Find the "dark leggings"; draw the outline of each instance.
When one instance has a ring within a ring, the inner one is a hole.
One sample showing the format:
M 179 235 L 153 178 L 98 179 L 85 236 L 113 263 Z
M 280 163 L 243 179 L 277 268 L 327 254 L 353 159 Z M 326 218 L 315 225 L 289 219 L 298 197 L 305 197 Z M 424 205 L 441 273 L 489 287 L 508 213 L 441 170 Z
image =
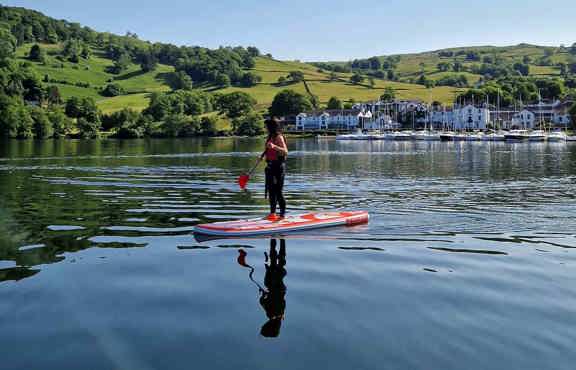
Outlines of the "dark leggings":
M 285 172 L 285 161 L 269 161 L 265 170 L 266 182 L 266 190 L 269 198 L 270 208 L 270 213 L 276 213 L 277 204 L 280 208 L 280 214 L 284 216 L 286 209 L 286 203 L 283 195 L 283 191 Z

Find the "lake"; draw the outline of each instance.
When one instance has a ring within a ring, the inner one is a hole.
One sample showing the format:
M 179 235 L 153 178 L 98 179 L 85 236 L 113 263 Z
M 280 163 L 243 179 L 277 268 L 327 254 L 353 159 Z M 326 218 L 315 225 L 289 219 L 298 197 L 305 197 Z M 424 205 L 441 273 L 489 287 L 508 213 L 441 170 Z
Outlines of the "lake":
M 576 145 L 569 143 L 517 143 L 337 142 L 333 140 L 290 139 L 286 194 L 289 212 L 361 209 L 371 211 L 369 225 L 310 231 L 269 238 L 197 241 L 191 231 L 197 223 L 266 215 L 262 167 L 243 192 L 236 186 L 237 175 L 250 166 L 264 143 L 258 139 L 190 139 L 186 140 L 82 141 L 12 141 L 0 143 L 0 322 L 1 369 L 311 369 L 573 369 L 576 362 L 576 195 Z

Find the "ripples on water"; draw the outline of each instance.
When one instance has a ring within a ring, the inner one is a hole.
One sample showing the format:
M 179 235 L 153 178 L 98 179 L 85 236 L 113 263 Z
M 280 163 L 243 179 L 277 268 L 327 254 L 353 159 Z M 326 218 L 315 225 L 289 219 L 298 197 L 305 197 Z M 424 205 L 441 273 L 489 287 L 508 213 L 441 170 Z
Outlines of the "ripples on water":
M 321 365 L 341 369 L 413 368 L 448 369 L 572 369 L 576 356 L 570 345 L 575 338 L 576 300 L 574 195 L 576 146 L 564 144 L 335 142 L 291 139 L 286 195 L 290 211 L 367 209 L 372 213 L 370 225 L 286 235 L 286 266 L 268 267 L 273 276 L 265 279 L 265 262 L 270 266 L 280 246 L 271 249 L 270 239 L 196 241 L 191 234 L 196 223 L 261 216 L 267 212 L 262 173 L 255 175 L 246 192 L 239 191 L 234 181 L 259 152 L 261 143 L 248 140 L 192 141 L 75 142 L 35 144 L 9 143 L 0 150 L 0 276 L 0 311 L 4 330 L 0 340 L 7 350 L 6 368 L 75 368 L 89 362 L 100 368 L 308 368 Z M 280 322 L 276 339 L 262 337 L 263 324 L 273 327 Z M 271 295 L 262 297 L 257 288 L 267 282 Z M 254 272 L 236 261 L 242 253 Z M 283 311 L 283 320 L 272 319 Z

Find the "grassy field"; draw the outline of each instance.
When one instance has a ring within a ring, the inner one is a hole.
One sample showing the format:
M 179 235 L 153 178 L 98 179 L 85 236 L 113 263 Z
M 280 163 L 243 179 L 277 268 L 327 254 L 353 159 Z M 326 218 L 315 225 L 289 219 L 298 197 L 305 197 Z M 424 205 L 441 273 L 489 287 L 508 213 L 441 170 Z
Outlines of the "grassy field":
M 303 83 L 292 84 L 283 86 L 277 84 L 278 77 L 287 76 L 290 71 L 302 71 L 311 93 L 317 96 L 322 104 L 327 103 L 331 96 L 335 96 L 345 101 L 365 101 L 378 99 L 386 87 L 392 87 L 396 92 L 398 99 L 420 99 L 426 101 L 438 100 L 444 103 L 452 102 L 456 93 L 464 90 L 450 87 L 439 87 L 428 90 L 421 85 L 375 79 L 373 88 L 368 85 L 367 81 L 360 85 L 354 85 L 348 82 L 351 74 L 342 73 L 337 74 L 338 80 L 330 81 L 330 73 L 322 72 L 312 65 L 295 62 L 278 61 L 266 58 L 257 58 L 253 71 L 262 77 L 262 82 L 253 87 L 247 88 L 232 87 L 215 91 L 223 93 L 242 91 L 248 93 L 257 100 L 259 108 L 263 110 L 270 105 L 275 95 L 284 89 L 291 89 L 306 95 L 307 91 Z
M 428 78 L 436 80 L 442 74 L 437 67 L 438 63 L 460 61 L 466 68 L 482 62 L 474 61 L 467 61 L 465 56 L 447 57 L 441 57 L 437 54 L 441 51 L 452 51 L 456 53 L 459 51 L 474 51 L 482 53 L 482 56 L 497 56 L 502 58 L 509 63 L 522 62 L 525 56 L 529 56 L 532 60 L 530 64 L 530 74 L 534 76 L 547 76 L 551 77 L 560 75 L 559 67 L 554 64 L 561 63 L 569 63 L 576 62 L 576 58 L 570 55 L 567 51 L 552 47 L 547 47 L 524 44 L 513 46 L 499 47 L 489 46 L 467 47 L 445 49 L 420 53 L 399 55 L 400 61 L 396 70 L 398 78 L 402 81 L 406 81 L 412 78 L 417 78 L 423 69 L 425 74 Z M 545 53 L 550 53 L 549 57 L 554 66 L 541 66 L 537 65 L 538 60 L 547 55 Z M 470 73 L 466 73 L 470 83 L 476 82 L 481 76 Z M 345 62 L 336 62 L 342 64 Z
M 97 101 L 99 108 L 105 113 L 109 113 L 127 108 L 129 108 L 138 111 L 142 111 L 148 106 L 150 93 L 137 93 L 133 94 L 124 95 L 110 98 L 101 99 Z
M 51 79 L 67 81 L 67 84 L 57 84 L 64 99 L 73 96 L 94 98 L 102 111 L 107 113 L 126 108 L 142 110 L 148 105 L 150 93 L 157 91 L 169 91 L 168 74 L 174 70 L 171 66 L 161 65 L 153 72 L 142 73 L 138 65 L 130 65 L 128 69 L 120 75 L 113 75 L 107 72 L 107 68 L 113 65 L 113 61 L 106 58 L 101 50 L 95 49 L 89 59 L 83 60 L 76 64 L 56 59 L 61 46 L 42 44 L 42 48 L 47 51 L 46 63 L 29 62 L 26 58 L 32 44 L 19 47 L 17 54 L 21 60 L 27 60 L 42 78 L 46 75 Z M 205 90 L 226 93 L 237 91 L 243 91 L 254 97 L 258 103 L 257 107 L 261 112 L 268 108 L 276 94 L 284 89 L 291 89 L 299 93 L 308 94 L 304 83 L 281 85 L 277 83 L 278 79 L 292 71 L 302 71 L 311 93 L 318 96 L 321 103 L 325 104 L 333 95 L 347 101 L 360 101 L 377 99 L 382 93 L 385 87 L 389 86 L 395 89 L 399 98 L 409 99 L 438 100 L 444 102 L 451 102 L 456 91 L 462 91 L 449 88 L 434 88 L 429 91 L 420 85 L 386 81 L 376 79 L 374 88 L 366 85 L 353 85 L 348 82 L 351 74 L 337 74 L 339 80 L 331 81 L 329 73 L 321 71 L 309 64 L 290 61 L 280 61 L 262 57 L 256 59 L 256 64 L 252 71 L 262 77 L 262 82 L 251 88 L 231 87 L 224 89 L 216 89 L 212 86 L 198 87 Z M 100 95 L 99 90 L 110 82 L 117 83 L 127 91 L 127 95 L 109 98 Z M 75 86 L 76 83 L 89 83 L 89 88 Z
M 339 73 L 336 80 L 331 80 L 329 73 L 309 64 L 291 61 L 280 61 L 262 57 L 256 58 L 256 63 L 252 71 L 262 77 L 262 82 L 251 88 L 232 87 L 220 89 L 205 85 L 197 88 L 222 93 L 241 91 L 248 93 L 257 100 L 259 110 L 263 111 L 267 109 L 276 94 L 284 89 L 290 89 L 305 94 L 311 93 L 317 96 L 323 105 L 334 95 L 344 101 L 367 101 L 377 99 L 387 87 L 393 88 L 400 99 L 418 99 L 429 102 L 435 100 L 444 103 L 451 103 L 456 95 L 465 90 L 451 87 L 439 87 L 428 89 L 421 85 L 409 83 L 408 80 L 417 78 L 423 68 L 427 77 L 433 80 L 438 80 L 446 76 L 465 74 L 471 86 L 482 76 L 466 72 L 459 73 L 438 71 L 437 64 L 443 61 L 449 62 L 460 61 L 466 66 L 472 66 L 475 62 L 466 61 L 464 56 L 446 58 L 438 56 L 438 51 L 416 54 L 405 54 L 400 56 L 400 62 L 396 70 L 400 81 L 390 81 L 375 79 L 373 88 L 367 81 L 359 85 L 354 85 L 348 82 L 352 74 Z M 47 75 L 49 79 L 61 80 L 68 83 L 55 83 L 59 88 L 64 99 L 72 96 L 93 97 L 103 112 L 111 112 L 126 108 L 141 110 L 147 106 L 151 92 L 169 91 L 168 76 L 174 70 L 172 66 L 161 65 L 153 72 L 143 73 L 137 65 L 130 65 L 128 69 L 119 76 L 108 73 L 107 68 L 113 65 L 113 61 L 106 58 L 102 50 L 94 49 L 90 58 L 76 64 L 65 61 L 61 61 L 56 58 L 61 45 L 41 45 L 47 52 L 47 59 L 45 63 L 30 62 L 26 58 L 32 45 L 28 44 L 18 48 L 17 53 L 18 57 L 29 62 L 41 78 Z M 573 61 L 574 57 L 558 49 L 527 45 L 519 45 L 510 47 L 478 47 L 446 49 L 456 52 L 460 50 L 470 50 L 488 52 L 482 55 L 495 55 L 505 58 L 509 61 L 522 61 L 525 55 L 535 61 L 544 56 L 547 49 L 554 52 L 550 57 L 554 63 Z M 117 83 L 126 90 L 127 95 L 110 98 L 103 97 L 99 93 L 100 89 L 110 82 Z M 554 77 L 560 74 L 557 66 L 538 66 L 533 63 L 530 67 L 530 73 L 535 76 Z M 284 85 L 278 84 L 278 78 L 287 76 L 290 71 L 301 71 L 308 86 L 308 91 L 303 83 Z M 76 83 L 88 83 L 90 87 L 77 87 Z
M 66 81 L 68 84 L 54 83 L 60 90 L 63 100 L 72 96 L 93 98 L 104 112 L 110 112 L 128 108 L 141 110 L 147 107 L 149 99 L 149 93 L 157 91 L 169 91 L 170 89 L 166 80 L 169 73 L 173 71 L 173 67 L 160 64 L 155 71 L 145 73 L 141 72 L 140 67 L 134 64 L 130 65 L 126 71 L 119 75 L 109 74 L 106 69 L 113 65 L 113 61 L 106 58 L 101 50 L 94 49 L 92 55 L 87 60 L 81 59 L 79 63 L 58 60 L 56 56 L 60 49 L 60 45 L 41 44 L 41 46 L 47 53 L 46 63 L 32 62 L 26 58 L 32 45 L 28 44 L 17 48 L 17 56 L 23 61 L 29 62 L 41 78 L 47 77 L 60 81 Z M 110 98 L 104 97 L 99 94 L 99 90 L 111 82 L 118 84 L 126 90 L 127 95 Z M 81 87 L 74 85 L 78 83 L 88 83 L 90 87 Z

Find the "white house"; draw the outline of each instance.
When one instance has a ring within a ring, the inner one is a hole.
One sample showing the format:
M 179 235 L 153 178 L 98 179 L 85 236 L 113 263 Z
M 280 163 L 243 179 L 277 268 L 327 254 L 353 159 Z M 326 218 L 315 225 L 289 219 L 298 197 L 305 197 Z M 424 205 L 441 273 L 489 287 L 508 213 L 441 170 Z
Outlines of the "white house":
M 528 109 L 523 109 L 523 110 L 514 114 L 511 121 L 510 129 L 532 129 L 536 127 L 537 121 L 536 114 Z
M 373 119 L 368 118 L 368 119 L 365 118 L 363 123 L 362 128 L 368 130 L 377 130 L 381 129 L 386 130 L 396 129 L 400 128 L 400 123 L 394 122 L 390 116 L 385 114 L 380 114 L 382 115 L 377 115 L 373 117 Z M 366 112 L 365 114 L 371 112 Z
M 572 106 L 575 103 L 571 101 L 566 101 L 562 102 L 559 102 L 555 105 L 552 120 L 553 123 L 558 126 L 563 127 L 570 125 L 571 121 L 571 117 L 569 111 Z
M 570 114 L 566 113 L 555 113 L 553 119 L 553 123 L 557 126 L 563 127 L 571 124 L 571 118 Z
M 486 107 L 477 107 L 470 104 L 465 106 L 454 108 L 453 113 L 453 129 L 460 130 L 470 129 L 477 130 L 483 130 L 487 129 L 488 124 L 490 121 L 490 110 Z
M 556 100 L 552 102 L 540 102 L 537 104 L 527 105 L 525 109 L 535 114 L 535 122 L 541 122 L 552 123 L 559 126 L 564 126 L 570 124 L 570 116 L 568 112 L 573 102 Z
M 494 108 L 490 110 L 490 116 L 491 124 L 493 125 L 492 129 L 510 129 L 515 115 L 519 113 L 513 109 L 496 109 Z
M 328 129 L 351 130 L 361 127 L 364 122 L 371 122 L 372 118 L 372 114 L 370 111 L 364 112 L 360 110 L 352 109 L 344 109 L 340 110 L 328 110 L 312 112 L 304 112 L 297 115 L 296 120 L 296 130 L 324 130 Z
M 430 113 L 430 121 L 435 127 L 444 128 L 452 127 L 454 123 L 454 111 L 450 108 L 445 108 L 442 110 L 435 110 Z
M 470 104 L 463 106 L 456 106 L 451 109 L 434 110 L 430 112 L 430 120 L 433 125 L 437 127 L 458 130 L 486 130 L 490 121 L 490 110 L 485 107 L 477 107 Z

